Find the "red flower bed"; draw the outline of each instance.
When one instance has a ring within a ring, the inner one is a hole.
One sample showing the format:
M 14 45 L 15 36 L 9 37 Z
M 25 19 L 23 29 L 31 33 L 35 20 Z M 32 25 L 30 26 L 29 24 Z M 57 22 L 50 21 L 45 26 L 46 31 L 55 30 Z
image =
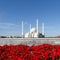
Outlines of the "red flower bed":
M 60 45 L 53 45 L 47 44 L 44 44 L 40 45 L 33 46 L 23 45 L 13 45 L 7 46 L 9 45 L 0 46 L 0 60 L 60 60 Z

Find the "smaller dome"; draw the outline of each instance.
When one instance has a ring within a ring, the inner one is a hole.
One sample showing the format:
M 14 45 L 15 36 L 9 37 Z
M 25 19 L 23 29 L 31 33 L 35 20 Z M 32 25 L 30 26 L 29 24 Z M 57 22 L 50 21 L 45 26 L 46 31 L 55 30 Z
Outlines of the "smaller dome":
M 25 34 L 25 37 L 28 37 L 29 36 L 29 32 Z
M 37 33 L 34 33 L 34 37 L 36 37 L 37 38 L 39 34 L 40 33 L 35 32 Z

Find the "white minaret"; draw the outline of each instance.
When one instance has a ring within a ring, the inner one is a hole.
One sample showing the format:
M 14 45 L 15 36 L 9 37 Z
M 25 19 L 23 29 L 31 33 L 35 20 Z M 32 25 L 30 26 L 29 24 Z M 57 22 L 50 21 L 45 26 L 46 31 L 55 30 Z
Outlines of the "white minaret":
M 37 20 L 36 26 L 37 32 L 38 34 L 38 18 Z
M 24 24 L 22 20 L 22 39 L 24 36 Z
M 32 28 L 30 23 L 30 30 L 31 32 L 31 28 Z
M 42 35 L 44 35 L 44 23 L 42 23 Z

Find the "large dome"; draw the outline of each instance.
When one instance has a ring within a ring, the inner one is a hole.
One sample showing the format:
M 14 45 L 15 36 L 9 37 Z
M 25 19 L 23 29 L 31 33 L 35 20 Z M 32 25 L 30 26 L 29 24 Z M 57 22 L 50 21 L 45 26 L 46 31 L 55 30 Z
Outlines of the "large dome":
M 35 32 L 36 32 L 36 29 L 35 28 L 31 28 L 30 33 Z

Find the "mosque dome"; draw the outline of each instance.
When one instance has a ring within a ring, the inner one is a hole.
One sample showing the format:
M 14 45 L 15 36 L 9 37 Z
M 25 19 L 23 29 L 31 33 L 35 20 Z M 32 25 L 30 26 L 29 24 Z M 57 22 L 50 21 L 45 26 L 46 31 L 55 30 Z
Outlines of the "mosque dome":
M 28 37 L 29 36 L 29 32 L 25 34 L 25 37 Z
M 36 29 L 35 28 L 31 28 L 30 33 L 36 32 Z
M 37 38 L 39 34 L 40 33 L 35 32 L 34 35 L 35 38 Z

